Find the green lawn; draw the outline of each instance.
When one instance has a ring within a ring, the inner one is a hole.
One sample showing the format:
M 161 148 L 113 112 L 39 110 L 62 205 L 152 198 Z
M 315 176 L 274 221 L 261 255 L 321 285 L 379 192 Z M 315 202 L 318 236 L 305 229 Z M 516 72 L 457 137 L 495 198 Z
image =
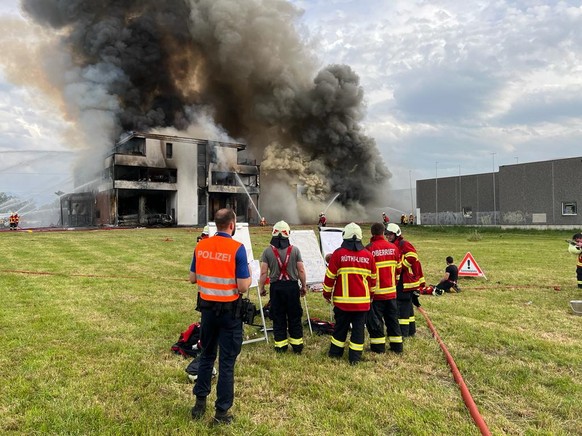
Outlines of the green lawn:
M 194 310 L 196 289 L 187 280 L 192 251 L 199 229 L 138 229 L 132 230 L 0 233 L 1 262 L 0 274 L 0 434 L 185 434 L 292 435 L 390 435 L 479 434 L 465 406 L 442 352 L 421 314 L 417 313 L 418 335 L 406 341 L 403 356 L 364 354 L 366 361 L 356 367 L 326 357 L 330 336 L 310 336 L 307 327 L 304 355 L 276 355 L 270 343 L 261 342 L 245 345 L 237 363 L 234 413 L 237 420 L 229 427 L 210 429 L 211 412 L 203 422 L 191 421 L 192 387 L 183 371 L 189 361 L 169 351 L 181 331 L 200 317 Z M 469 250 L 488 278 L 461 279 L 462 293 L 420 298 L 424 308 L 453 357 L 483 417 L 493 434 L 582 434 L 582 317 L 572 314 L 568 301 L 582 298 L 582 291 L 576 290 L 575 257 L 567 253 L 565 241 L 573 231 L 505 231 L 486 229 L 404 227 L 404 234 L 417 247 L 428 283 L 436 283 L 444 271 L 446 255 L 453 255 L 458 263 Z M 319 293 L 308 294 L 310 316 L 329 319 L 329 308 Z M 256 259 L 269 242 L 269 228 L 250 228 Z M 260 336 L 256 328 L 246 326 L 248 338 Z M 369 235 L 369 225 L 361 226 Z

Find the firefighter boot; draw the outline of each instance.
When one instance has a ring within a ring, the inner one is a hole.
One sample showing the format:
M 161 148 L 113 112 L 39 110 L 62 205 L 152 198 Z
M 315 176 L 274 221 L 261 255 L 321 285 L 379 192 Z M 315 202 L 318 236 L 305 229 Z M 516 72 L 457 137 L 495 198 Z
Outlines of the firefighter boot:
M 295 354 L 301 354 L 303 350 L 304 346 L 305 345 L 302 344 L 298 345 L 292 345 L 292 349 Z
M 198 420 L 201 419 L 204 415 L 206 411 L 206 397 L 197 397 L 196 400 L 195 406 L 191 409 L 192 419 Z
M 400 343 L 396 342 L 391 342 L 389 346 L 391 351 L 399 354 L 403 352 L 403 344 L 401 341 Z
M 230 424 L 234 419 L 233 415 L 228 412 L 228 410 L 224 411 L 223 411 L 216 409 L 216 411 L 215 415 L 213 419 L 213 424 L 217 425 L 220 424 Z

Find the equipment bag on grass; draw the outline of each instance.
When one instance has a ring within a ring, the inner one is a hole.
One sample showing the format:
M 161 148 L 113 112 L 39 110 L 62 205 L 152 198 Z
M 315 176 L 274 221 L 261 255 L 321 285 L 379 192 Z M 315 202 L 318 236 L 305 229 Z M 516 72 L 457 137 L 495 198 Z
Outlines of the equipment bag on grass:
M 197 322 L 190 325 L 185 331 L 181 333 L 178 340 L 171 348 L 172 351 L 185 357 L 197 357 L 201 351 L 200 336 L 200 323 Z
M 335 323 L 327 321 L 322 320 L 318 318 L 309 318 L 312 328 L 313 332 L 320 335 L 327 334 L 333 334 Z

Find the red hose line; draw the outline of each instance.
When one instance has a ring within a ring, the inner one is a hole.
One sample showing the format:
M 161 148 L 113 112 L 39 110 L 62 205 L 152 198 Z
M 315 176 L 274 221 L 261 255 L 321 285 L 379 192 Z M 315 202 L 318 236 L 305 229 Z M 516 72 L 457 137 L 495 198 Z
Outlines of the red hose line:
M 430 319 L 422 307 L 417 308 L 423 315 L 432 333 L 446 357 L 448 365 L 449 365 L 454 378 L 460 389 L 463 400 L 473 419 L 480 431 L 482 435 L 486 435 L 490 436 L 491 434 L 474 401 L 465 383 L 461 374 L 456 365 L 452 356 L 436 330 Z

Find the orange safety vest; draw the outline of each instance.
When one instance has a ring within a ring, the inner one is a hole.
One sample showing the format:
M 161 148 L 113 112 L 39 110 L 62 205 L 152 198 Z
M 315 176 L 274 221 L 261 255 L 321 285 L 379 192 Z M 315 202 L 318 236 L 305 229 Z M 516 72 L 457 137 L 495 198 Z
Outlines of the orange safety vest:
M 243 244 L 230 238 L 218 235 L 203 239 L 196 245 L 195 252 L 196 265 L 195 268 L 199 294 L 203 300 L 218 302 L 231 302 L 237 300 L 239 297 L 236 275 L 236 253 Z

